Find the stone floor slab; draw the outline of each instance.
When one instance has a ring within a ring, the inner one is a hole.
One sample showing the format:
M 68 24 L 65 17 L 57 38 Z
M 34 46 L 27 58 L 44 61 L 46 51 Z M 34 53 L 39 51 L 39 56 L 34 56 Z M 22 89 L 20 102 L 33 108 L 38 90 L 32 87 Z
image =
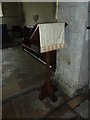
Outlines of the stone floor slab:
M 2 118 L 15 118 L 16 117 L 11 105 L 10 102 L 8 102 L 2 105 Z
M 77 114 L 70 109 L 68 105 L 65 105 L 61 106 L 54 111 L 52 113 L 47 116 L 47 118 L 55 118 L 53 119 L 60 118 L 76 118 L 77 116 Z
M 42 101 L 41 101 L 38 99 L 39 91 L 36 90 L 36 91 L 31 92 L 31 93 L 17 98 L 11 101 L 11 103 L 16 114 L 16 117 L 19 118 L 41 118 L 47 114 L 52 108 L 52 106 L 46 101 L 48 100 Z
M 77 108 L 76 106 L 75 112 L 76 112 L 83 118 L 88 118 L 89 113 L 88 109 L 89 111 L 88 107 L 89 103 L 88 104 L 88 100 L 85 100 L 85 101 L 81 103 Z
M 68 102 L 68 105 L 73 109 L 80 104 L 83 100 L 87 99 L 87 96 L 83 95 L 80 95 L 74 98 Z

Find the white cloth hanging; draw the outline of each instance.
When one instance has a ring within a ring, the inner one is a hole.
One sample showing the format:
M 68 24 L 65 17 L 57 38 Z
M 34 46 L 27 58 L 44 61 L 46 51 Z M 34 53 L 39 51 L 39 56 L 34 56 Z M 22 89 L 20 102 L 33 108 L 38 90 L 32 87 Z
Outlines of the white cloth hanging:
M 41 53 L 50 51 L 55 50 L 61 48 L 65 47 L 64 46 L 65 38 L 65 23 L 46 23 L 48 24 L 44 23 L 46 24 L 38 24 L 40 37 L 40 51 Z

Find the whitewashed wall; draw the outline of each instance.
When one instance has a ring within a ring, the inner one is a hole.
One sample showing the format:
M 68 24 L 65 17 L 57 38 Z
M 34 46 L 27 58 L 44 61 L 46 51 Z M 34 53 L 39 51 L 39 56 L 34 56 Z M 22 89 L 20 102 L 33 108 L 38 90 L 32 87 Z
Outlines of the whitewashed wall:
M 65 48 L 57 51 L 57 67 L 55 75 L 55 78 L 58 79 L 57 81 L 62 89 L 70 96 L 74 95 L 75 91 L 83 87 L 88 83 L 87 70 L 87 50 L 87 43 L 88 45 L 86 38 L 85 39 L 86 33 L 86 29 L 88 17 L 88 3 L 82 3 L 76 2 L 78 3 L 67 2 L 69 3 L 59 3 L 59 9 L 58 18 L 58 22 L 67 22 L 68 24 L 67 29 L 66 27 L 65 40 Z
M 22 3 L 18 2 L 5 2 L 1 5 L 3 5 L 3 17 L 0 17 L 0 24 L 7 24 L 7 28 L 8 30 L 12 30 L 12 26 L 18 25 L 22 25 L 24 20 L 23 17 L 23 13 L 22 9 L 23 11 L 22 7 Z M 10 35 L 13 39 L 13 31 L 8 31 L 9 37 Z
M 8 29 L 12 29 L 12 26 L 15 25 L 22 25 L 23 22 L 22 9 L 21 3 L 13 2 L 4 2 L 6 3 L 2 3 L 4 4 L 3 7 L 3 16 L 4 17 L 0 18 L 0 21 L 1 21 L 2 18 L 2 23 L 0 22 L 1 24 L 4 23 L 2 24 L 7 24 Z
M 36 23 L 33 18 L 33 16 L 38 14 L 39 18 L 37 22 L 39 23 L 48 22 L 54 22 L 55 20 L 55 3 L 51 2 L 24 2 L 23 4 L 23 8 L 25 15 L 25 25 L 28 26 L 32 26 L 36 24 Z

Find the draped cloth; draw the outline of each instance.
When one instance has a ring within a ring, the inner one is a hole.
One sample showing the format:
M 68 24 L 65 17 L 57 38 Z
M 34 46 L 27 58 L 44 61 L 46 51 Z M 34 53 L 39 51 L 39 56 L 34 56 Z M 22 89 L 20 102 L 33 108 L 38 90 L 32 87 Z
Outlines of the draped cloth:
M 61 48 L 65 47 L 64 46 L 65 40 L 65 23 L 46 23 L 44 24 L 38 24 L 40 37 L 40 52 L 42 53 L 54 50 Z

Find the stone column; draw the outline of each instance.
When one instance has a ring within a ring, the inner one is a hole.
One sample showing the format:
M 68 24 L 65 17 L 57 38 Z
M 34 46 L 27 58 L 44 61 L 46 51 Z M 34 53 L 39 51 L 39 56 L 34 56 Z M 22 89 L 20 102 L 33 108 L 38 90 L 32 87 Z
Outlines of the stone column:
M 63 49 L 57 50 L 57 67 L 55 75 L 55 78 L 57 82 L 59 87 L 67 94 L 70 96 L 74 95 L 77 90 L 82 88 L 82 87 L 86 86 L 88 82 L 87 73 L 88 72 L 87 69 L 88 64 L 87 59 L 88 61 L 87 56 L 88 58 L 87 53 L 88 49 L 87 48 L 88 38 L 86 41 L 86 29 L 88 18 L 88 3 L 75 2 L 62 2 L 60 3 L 59 4 L 58 21 L 59 22 L 64 22 L 68 23 L 68 25 L 65 32 L 65 46 Z

